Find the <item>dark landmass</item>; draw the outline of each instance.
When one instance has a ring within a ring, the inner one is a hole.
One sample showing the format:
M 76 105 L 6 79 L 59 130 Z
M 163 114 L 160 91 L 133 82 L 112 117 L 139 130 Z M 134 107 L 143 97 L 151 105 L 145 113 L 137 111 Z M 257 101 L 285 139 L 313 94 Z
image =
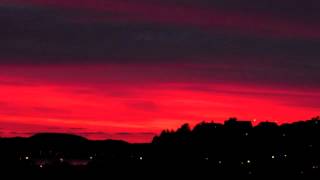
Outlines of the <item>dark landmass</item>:
M 239 121 L 234 118 L 229 119 L 223 124 L 202 122 L 191 129 L 187 123 L 175 131 L 164 130 L 159 136 L 154 137 L 153 142 L 144 144 L 132 144 L 122 141 L 107 140 L 99 141 L 92 141 L 80 136 L 65 134 L 45 133 L 37 134 L 29 138 L 0 138 L 0 160 L 2 170 L 12 170 L 16 172 L 21 172 L 39 174 L 53 173 L 57 174 L 62 173 L 90 174 L 105 173 L 109 175 L 125 176 L 129 174 L 137 177 L 151 173 L 155 176 L 164 177 L 168 175 L 188 176 L 192 174 L 200 177 L 276 177 L 280 176 L 295 177 L 320 177 L 320 119 L 317 117 L 307 121 L 301 121 L 289 124 L 278 125 L 272 122 L 263 122 L 254 127 L 249 121 Z

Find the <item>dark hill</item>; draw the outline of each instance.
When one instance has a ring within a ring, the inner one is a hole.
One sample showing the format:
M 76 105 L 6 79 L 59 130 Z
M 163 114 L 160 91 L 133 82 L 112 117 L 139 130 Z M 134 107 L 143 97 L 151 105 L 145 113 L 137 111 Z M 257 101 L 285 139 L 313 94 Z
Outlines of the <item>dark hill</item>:
M 44 141 L 49 142 L 47 141 L 58 142 L 81 142 L 88 141 L 87 139 L 81 136 L 71 134 L 61 133 L 39 133 L 30 137 L 30 140 L 35 141 Z
M 69 172 L 73 170 L 78 173 L 87 172 L 94 174 L 99 171 L 106 175 L 113 174 L 117 176 L 137 173 L 138 177 L 147 172 L 158 175 L 163 173 L 167 177 L 173 173 L 189 175 L 190 172 L 196 172 L 197 176 L 210 177 L 216 177 L 229 175 L 251 177 L 264 177 L 268 176 L 274 178 L 283 175 L 287 177 L 320 177 L 320 117 L 309 120 L 283 124 L 278 124 L 270 122 L 263 122 L 255 126 L 249 121 L 242 121 L 232 118 L 223 123 L 201 122 L 191 129 L 187 123 L 176 130 L 166 130 L 154 138 L 153 142 L 148 144 L 131 144 L 123 141 L 105 140 L 92 141 L 76 135 L 53 133 L 41 133 L 28 138 L 8 138 L 0 139 L 0 169 L 8 168 L 28 171 L 32 170 L 37 173 L 50 171 L 54 173 L 61 172 Z

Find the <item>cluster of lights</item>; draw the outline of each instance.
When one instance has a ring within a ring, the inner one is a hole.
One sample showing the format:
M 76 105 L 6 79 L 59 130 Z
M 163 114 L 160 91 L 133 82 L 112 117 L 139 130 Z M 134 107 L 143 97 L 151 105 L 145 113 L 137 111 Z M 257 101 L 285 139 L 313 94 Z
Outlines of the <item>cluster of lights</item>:
M 246 173 L 249 175 L 251 175 L 255 172 L 249 167 L 252 167 L 252 164 L 255 164 L 255 160 L 253 159 L 243 159 L 240 163 L 242 167 L 247 167 L 248 172 L 247 170 Z M 277 152 L 279 153 L 275 153 L 268 156 L 267 157 L 271 158 L 275 162 L 278 160 L 283 160 L 288 158 L 288 156 L 287 152 Z M 133 155 L 129 156 L 137 160 L 142 161 L 144 160 L 143 154 L 140 153 L 140 155 Z M 314 171 L 316 171 L 320 170 L 320 165 L 319 165 L 315 163 L 308 167 Z M 31 159 L 32 154 L 27 154 L 29 155 L 21 156 L 20 155 L 20 160 L 31 160 L 32 158 Z M 206 153 L 202 157 L 205 161 L 214 160 L 211 158 L 209 158 L 210 154 Z M 40 163 L 36 165 L 39 167 L 37 168 L 41 168 L 41 169 L 46 167 L 46 163 Z M 94 160 L 96 156 L 97 155 L 92 154 L 86 157 L 90 159 L 88 160 Z M 219 160 L 213 161 L 222 167 L 222 163 L 223 164 L 221 160 Z M 65 161 L 64 158 L 61 157 L 58 159 L 61 163 Z M 302 170 L 298 171 L 301 175 L 306 173 L 306 171 Z M 307 147 L 312 148 L 313 146 L 313 144 L 308 144 Z M 246 131 L 245 136 L 247 136 L 250 134 L 247 132 Z M 281 135 L 284 137 L 287 135 L 285 133 Z
M 252 164 L 252 160 L 248 159 L 245 161 L 240 161 L 240 164 L 243 166 Z M 272 154 L 271 159 L 277 159 L 277 157 L 282 157 L 286 158 L 289 156 L 286 154 L 282 154 L 284 155 L 273 155 Z M 315 164 L 316 165 L 312 165 L 311 168 L 312 169 L 316 170 L 320 169 L 320 166 Z M 220 160 L 216 162 L 218 163 L 216 164 L 222 165 L 222 161 Z M 254 173 L 251 171 L 246 172 L 249 174 L 247 175 L 251 175 Z M 298 173 L 302 174 L 306 173 L 302 170 Z M 205 160 L 209 160 L 209 157 L 204 157 Z
M 277 155 L 273 155 L 272 154 L 271 159 L 279 159 L 283 158 L 284 159 L 288 158 L 288 155 L 285 153 Z
M 251 160 L 247 160 L 245 161 L 241 161 L 240 164 L 243 165 L 247 164 L 251 164 Z

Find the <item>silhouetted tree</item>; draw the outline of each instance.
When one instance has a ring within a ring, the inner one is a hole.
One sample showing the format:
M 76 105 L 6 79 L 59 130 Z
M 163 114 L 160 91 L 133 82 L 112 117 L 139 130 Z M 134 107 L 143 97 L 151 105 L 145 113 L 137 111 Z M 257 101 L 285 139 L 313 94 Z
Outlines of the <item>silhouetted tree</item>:
M 177 173 L 177 167 L 183 168 L 182 172 L 195 170 L 197 168 L 201 169 L 201 175 L 213 176 L 219 173 L 225 176 L 226 174 L 245 175 L 263 176 L 272 174 L 277 176 L 281 174 L 292 175 L 310 175 L 310 177 L 320 177 L 320 120 L 318 116 L 307 121 L 301 121 L 279 125 L 273 122 L 263 122 L 253 127 L 250 121 L 242 121 L 232 118 L 223 123 L 201 122 L 191 129 L 189 124 L 184 124 L 176 130 L 163 130 L 159 136 L 154 137 L 152 144 L 131 144 L 121 141 L 104 140 L 100 141 L 91 141 L 78 136 L 63 134 L 39 134 L 29 138 L 6 138 L 0 139 L 0 156 L 2 168 L 7 167 L 26 170 L 32 169 L 36 170 L 40 169 L 39 162 L 48 162 L 44 167 L 54 172 L 75 170 L 79 172 L 100 169 L 114 172 L 114 170 L 138 172 L 144 169 L 165 163 L 165 165 L 152 170 L 161 170 L 167 172 L 171 170 Z M 73 159 L 89 163 L 84 167 L 77 167 L 69 162 Z

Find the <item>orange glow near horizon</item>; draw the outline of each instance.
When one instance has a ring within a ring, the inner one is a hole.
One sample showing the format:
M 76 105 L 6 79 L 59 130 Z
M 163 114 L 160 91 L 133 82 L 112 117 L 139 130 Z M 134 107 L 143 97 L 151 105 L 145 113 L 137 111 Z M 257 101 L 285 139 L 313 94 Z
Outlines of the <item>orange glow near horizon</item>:
M 251 120 L 255 123 L 268 120 L 280 123 L 291 122 L 295 120 L 305 120 L 317 115 L 319 108 L 316 102 L 320 95 L 317 91 L 302 91 L 295 89 L 284 89 L 260 87 L 256 85 L 247 85 L 224 83 L 206 83 L 186 82 L 141 82 L 137 83 L 123 82 L 116 82 L 106 78 L 104 83 L 99 82 L 83 83 L 83 78 L 76 79 L 71 83 L 51 79 L 45 76 L 57 71 L 53 69 L 46 69 L 47 74 L 43 76 L 37 70 L 28 70 L 32 74 L 40 77 L 26 76 L 21 70 L 13 76 L 13 71 L 4 75 L 3 70 L 0 77 L 0 128 L 1 136 L 27 136 L 39 132 L 62 132 L 73 133 L 85 136 L 91 139 L 103 139 L 108 138 L 121 139 L 133 142 L 149 142 L 153 136 L 165 128 L 174 129 L 185 123 L 195 124 L 202 121 L 209 121 L 222 122 L 230 117 L 235 117 L 245 120 Z M 114 76 L 119 75 L 114 72 L 109 72 Z

